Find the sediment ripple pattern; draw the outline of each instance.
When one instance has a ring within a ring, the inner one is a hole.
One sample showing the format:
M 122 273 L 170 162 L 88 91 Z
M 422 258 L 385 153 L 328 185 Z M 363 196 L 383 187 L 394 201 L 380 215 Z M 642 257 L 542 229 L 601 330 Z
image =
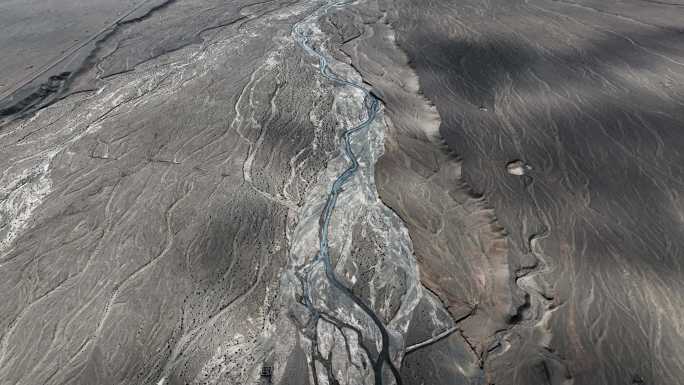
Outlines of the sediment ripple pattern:
M 527 302 L 518 308 L 519 316 L 510 318 L 510 332 L 500 333 L 484 365 L 489 382 L 500 384 L 681 384 L 684 378 L 683 277 L 682 199 L 684 188 L 683 154 L 684 52 L 681 35 L 682 6 L 674 2 L 568 0 L 492 1 L 394 1 L 398 45 L 407 52 L 426 97 L 434 103 L 442 119 L 440 130 L 449 147 L 461 156 L 464 181 L 486 197 L 508 235 L 509 263 L 515 283 L 510 292 L 523 291 Z M 507 164 L 518 159 L 531 167 L 518 176 L 507 171 Z

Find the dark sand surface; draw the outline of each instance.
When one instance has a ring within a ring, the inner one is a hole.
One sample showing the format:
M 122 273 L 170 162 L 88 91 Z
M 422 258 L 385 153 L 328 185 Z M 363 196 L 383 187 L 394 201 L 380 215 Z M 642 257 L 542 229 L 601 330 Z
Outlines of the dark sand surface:
M 675 2 L 525 1 L 435 1 L 419 2 L 397 0 L 395 22 L 399 45 L 407 52 L 426 97 L 436 105 L 442 120 L 440 131 L 448 144 L 461 157 L 464 179 L 473 190 L 484 194 L 510 238 L 510 263 L 520 288 L 528 293 L 529 306 L 520 307 L 509 332 L 499 335 L 485 362 L 487 380 L 496 384 L 681 384 L 684 377 L 683 291 L 684 211 L 684 152 L 684 41 L 682 31 L 684 8 Z M 506 164 L 520 159 L 532 167 L 524 176 L 508 175 Z M 537 266 L 525 269 L 531 260 Z

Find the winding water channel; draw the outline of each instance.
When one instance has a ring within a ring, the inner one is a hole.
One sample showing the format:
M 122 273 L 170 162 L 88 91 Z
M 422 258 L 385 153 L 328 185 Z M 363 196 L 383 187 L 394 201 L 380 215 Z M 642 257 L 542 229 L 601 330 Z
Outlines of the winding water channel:
M 347 5 L 350 1 L 333 1 L 323 6 L 303 20 L 293 26 L 293 34 L 298 44 L 310 55 L 318 59 L 320 74 L 327 79 L 337 84 L 355 88 L 363 93 L 363 107 L 367 117 L 357 125 L 345 131 L 343 135 L 344 145 L 344 152 L 350 163 L 342 173 L 337 176 L 329 191 L 319 223 L 319 250 L 309 267 L 313 266 L 314 262 L 322 262 L 324 266 L 326 277 L 331 285 L 349 298 L 371 318 L 381 333 L 382 341 L 382 347 L 373 365 L 376 385 L 383 385 L 383 370 L 385 363 L 389 367 L 397 384 L 401 385 L 401 379 L 398 371 L 391 361 L 389 350 L 390 341 L 388 332 L 384 324 L 370 307 L 361 299 L 357 296 L 336 277 L 329 252 L 329 235 L 331 218 L 336 207 L 337 200 L 345 183 L 351 179 L 359 168 L 359 163 L 352 149 L 351 139 L 354 134 L 368 127 L 376 118 L 380 108 L 380 101 L 360 84 L 341 78 L 330 69 L 328 59 L 312 46 L 312 27 L 318 19 L 331 9 Z M 304 302 L 316 322 L 321 318 L 321 312 L 314 307 L 311 292 L 310 281 L 311 269 L 305 269 L 306 282 L 303 282 L 305 289 Z M 361 336 L 363 331 L 356 330 Z

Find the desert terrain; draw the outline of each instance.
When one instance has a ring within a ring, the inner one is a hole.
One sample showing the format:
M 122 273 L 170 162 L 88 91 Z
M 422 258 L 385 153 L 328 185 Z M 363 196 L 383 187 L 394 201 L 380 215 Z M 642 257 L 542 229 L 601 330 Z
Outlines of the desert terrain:
M 75 384 L 485 385 L 684 384 L 684 165 L 684 3 L 647 1 L 295 0 L 150 0 L 79 3 L 69 0 L 0 3 L 0 266 L 0 385 Z

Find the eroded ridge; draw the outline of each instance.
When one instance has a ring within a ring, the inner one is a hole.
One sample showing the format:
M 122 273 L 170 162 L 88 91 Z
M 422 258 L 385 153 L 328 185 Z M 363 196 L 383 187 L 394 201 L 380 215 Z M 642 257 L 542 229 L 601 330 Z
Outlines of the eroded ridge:
M 439 111 L 442 121 L 440 131 L 450 147 L 464 157 L 460 171 L 469 185 L 486 196 L 508 234 L 505 276 L 512 300 L 527 297 L 517 316 L 502 320 L 514 325 L 510 333 L 503 333 L 485 362 L 486 381 L 498 384 L 678 384 L 682 382 L 682 322 L 681 209 L 682 169 L 681 136 L 683 82 L 681 33 L 673 32 L 683 8 L 636 1 L 618 2 L 534 0 L 520 4 L 503 1 L 394 1 L 396 39 L 420 78 L 421 89 Z M 415 216 L 417 224 L 431 230 L 430 216 Z M 512 173 L 508 165 L 518 160 L 528 166 Z M 427 175 L 432 171 L 428 168 L 416 161 L 414 168 Z M 399 196 L 396 202 L 411 210 L 411 201 Z M 409 139 L 398 145 L 413 151 Z M 417 253 L 420 244 L 410 227 Z

